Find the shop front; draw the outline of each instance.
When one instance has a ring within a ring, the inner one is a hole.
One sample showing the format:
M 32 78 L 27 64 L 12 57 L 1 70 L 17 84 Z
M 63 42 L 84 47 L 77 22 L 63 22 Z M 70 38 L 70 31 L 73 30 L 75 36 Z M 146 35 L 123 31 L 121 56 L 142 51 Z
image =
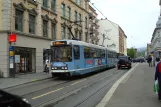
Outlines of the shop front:
M 15 59 L 14 62 L 14 70 L 15 74 L 22 74 L 31 73 L 35 73 L 36 71 L 36 49 L 34 48 L 23 47 L 19 47 L 15 46 L 14 49 L 15 56 L 14 59 Z

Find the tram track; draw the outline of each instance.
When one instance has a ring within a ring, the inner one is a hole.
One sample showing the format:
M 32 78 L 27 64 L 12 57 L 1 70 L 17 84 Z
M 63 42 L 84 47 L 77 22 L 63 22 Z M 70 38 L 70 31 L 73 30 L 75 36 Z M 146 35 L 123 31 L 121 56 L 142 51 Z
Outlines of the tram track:
M 103 75 L 103 74 L 108 72 L 105 71 L 101 72 L 93 73 L 92 76 L 83 77 L 75 78 L 76 77 L 62 79 L 58 78 L 59 77 L 49 79 L 47 80 L 40 81 L 36 83 L 34 82 L 35 83 L 30 83 L 23 85 L 17 86 L 10 88 L 8 88 L 4 89 L 4 90 L 13 94 L 19 95 L 23 97 L 24 97 L 29 94 L 34 94 L 32 93 L 38 92 L 42 90 L 49 89 L 49 88 L 58 87 L 62 85 L 67 84 L 71 82 L 72 82 L 86 78 L 88 79 L 89 78 L 94 77 L 99 75 Z M 25 88 L 28 88 L 29 87 L 33 89 L 27 90 L 24 94 L 23 92 Z M 44 84 L 48 84 L 47 85 L 45 88 Z M 108 71 L 113 71 L 112 69 Z
M 52 107 L 61 101 L 68 97 L 76 94 L 80 91 L 81 91 L 86 88 L 91 86 L 92 85 L 93 85 L 101 81 L 103 81 L 103 80 L 111 77 L 115 74 L 119 73 L 120 72 L 116 72 L 112 71 L 108 73 L 110 74 L 104 77 L 99 79 L 99 80 L 92 82 L 92 81 L 87 84 L 84 84 L 84 85 L 80 87 L 64 93 L 58 96 L 54 97 L 50 99 L 48 99 L 48 100 L 33 106 L 34 107 L 45 107 L 43 106 L 48 107 Z M 79 104 L 73 107 L 76 107 L 80 105 L 82 105 L 80 104 L 87 100 L 91 97 L 93 97 L 91 96 L 93 95 L 89 96 L 89 98 L 88 98 Z M 98 90 L 97 89 L 96 93 L 92 94 L 95 95 L 97 93 L 102 89 L 104 88 L 102 88 Z M 52 103 L 52 105 L 49 105 L 45 106 L 48 102 L 49 104 Z M 69 87 L 70 86 L 66 86 L 65 88 L 64 86 L 64 89 Z M 111 83 L 112 81 L 111 82 L 107 84 L 107 85 Z

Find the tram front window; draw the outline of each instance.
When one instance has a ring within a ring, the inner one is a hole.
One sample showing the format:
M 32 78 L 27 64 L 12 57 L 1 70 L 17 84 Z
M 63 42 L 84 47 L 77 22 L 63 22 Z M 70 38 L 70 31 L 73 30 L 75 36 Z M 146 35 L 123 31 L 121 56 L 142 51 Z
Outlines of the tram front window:
M 70 46 L 54 46 L 56 47 L 52 47 L 53 57 L 53 61 L 56 62 L 71 62 L 72 60 L 72 47 Z

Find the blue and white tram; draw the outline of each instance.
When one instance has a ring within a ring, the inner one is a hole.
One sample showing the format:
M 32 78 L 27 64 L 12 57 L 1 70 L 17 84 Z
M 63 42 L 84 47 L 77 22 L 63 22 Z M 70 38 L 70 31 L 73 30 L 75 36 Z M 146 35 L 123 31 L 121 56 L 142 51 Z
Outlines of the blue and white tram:
M 52 76 L 63 76 L 61 75 L 72 76 L 81 75 L 100 70 L 108 68 L 115 67 L 117 63 L 117 54 L 115 51 L 109 50 L 104 47 L 88 43 L 80 41 L 72 40 L 58 40 L 56 41 L 52 41 L 51 44 L 51 49 L 52 53 L 51 58 L 51 68 Z

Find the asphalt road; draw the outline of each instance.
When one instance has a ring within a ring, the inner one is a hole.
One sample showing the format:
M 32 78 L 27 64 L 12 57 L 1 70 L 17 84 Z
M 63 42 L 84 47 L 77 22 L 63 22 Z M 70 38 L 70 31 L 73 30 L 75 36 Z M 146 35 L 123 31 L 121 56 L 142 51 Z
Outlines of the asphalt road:
M 26 98 L 33 106 L 34 107 L 82 107 L 95 107 L 104 96 L 114 83 L 119 78 L 125 73 L 128 71 L 127 69 L 119 70 L 118 71 L 116 67 L 112 69 L 101 72 L 88 75 L 82 77 L 66 78 L 55 78 L 47 80 L 41 81 L 35 83 L 31 83 L 12 88 L 6 89 L 8 92 L 22 96 Z

